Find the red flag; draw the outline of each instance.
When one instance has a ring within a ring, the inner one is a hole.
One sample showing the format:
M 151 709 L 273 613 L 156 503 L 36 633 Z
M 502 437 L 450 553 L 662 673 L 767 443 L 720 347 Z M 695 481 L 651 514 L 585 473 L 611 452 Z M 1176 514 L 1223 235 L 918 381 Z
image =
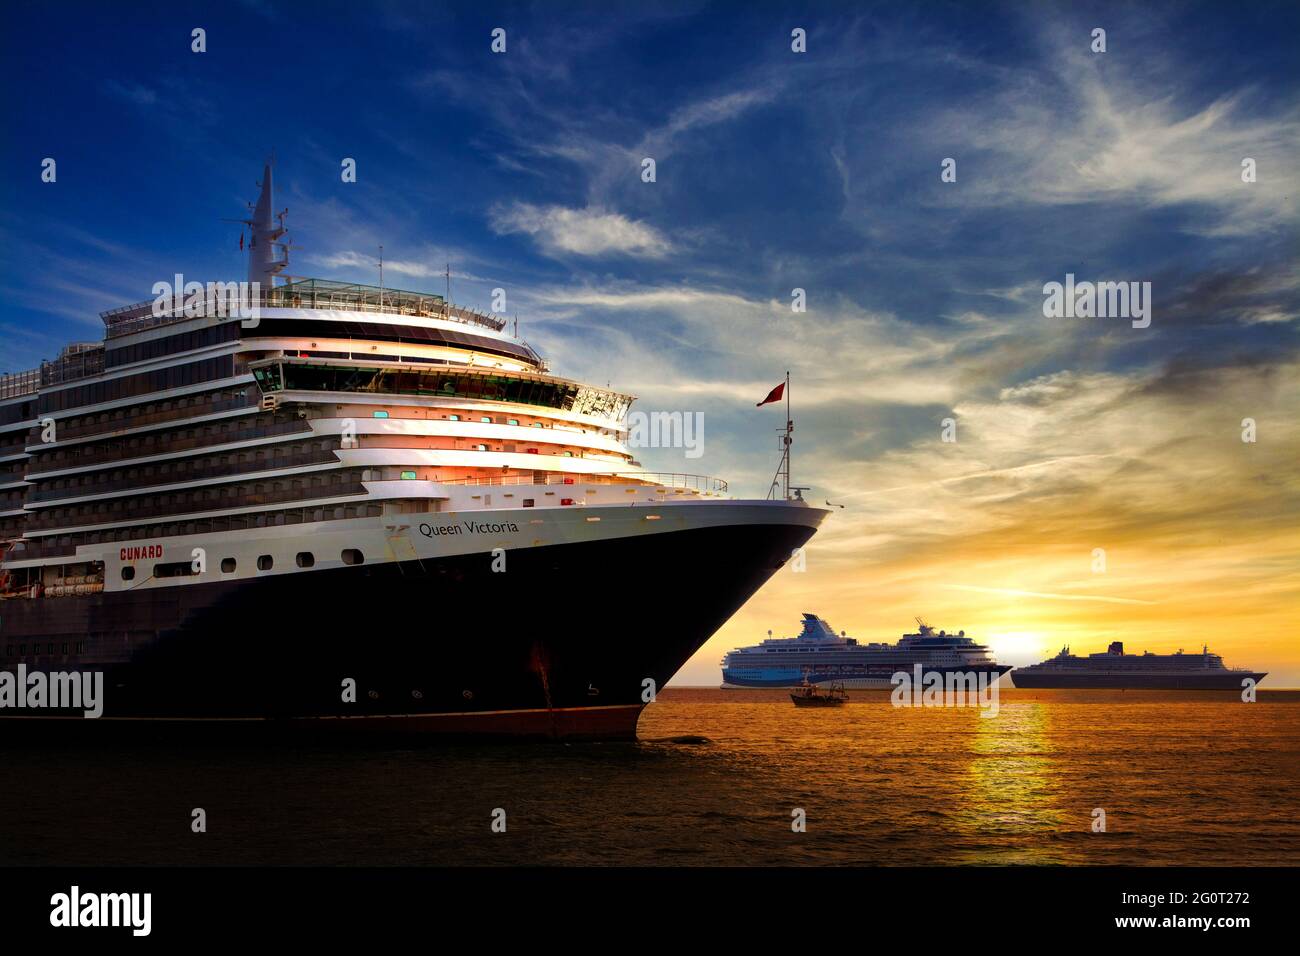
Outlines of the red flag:
M 244 237 L 242 233 L 241 233 L 239 241 L 239 248 L 241 252 L 243 250 L 244 242 Z
M 756 407 L 760 407 L 766 404 L 778 401 L 782 398 L 784 389 L 784 382 L 773 389 L 762 402 L 757 403 Z

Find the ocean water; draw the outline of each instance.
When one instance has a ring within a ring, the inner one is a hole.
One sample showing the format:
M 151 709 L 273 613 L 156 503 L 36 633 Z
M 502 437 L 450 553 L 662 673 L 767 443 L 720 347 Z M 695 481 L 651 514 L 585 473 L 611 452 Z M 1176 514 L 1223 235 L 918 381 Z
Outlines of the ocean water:
M 1230 695 L 1168 692 L 1004 691 L 996 718 L 981 718 L 975 709 L 894 708 L 886 692 L 851 692 L 852 702 L 839 709 L 795 709 L 784 692 L 669 689 L 642 716 L 639 742 L 460 745 L 237 740 L 149 741 L 25 740 L 6 724 L 0 743 L 0 864 L 279 864 L 962 865 L 977 864 L 1296 865 L 1300 859 L 1300 693 L 1262 691 L 1259 703 L 1243 704 Z M 207 833 L 191 832 L 193 809 L 206 811 Z M 1105 832 L 1093 832 L 1095 810 L 1105 813 Z M 504 811 L 505 833 L 491 830 L 497 810 Z M 806 832 L 791 829 L 801 810 Z

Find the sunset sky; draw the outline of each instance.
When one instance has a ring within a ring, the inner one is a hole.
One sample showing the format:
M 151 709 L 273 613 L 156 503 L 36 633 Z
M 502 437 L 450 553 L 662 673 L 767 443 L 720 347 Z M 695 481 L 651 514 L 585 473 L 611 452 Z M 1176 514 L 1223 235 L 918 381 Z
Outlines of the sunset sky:
M 0 45 L 13 76 L 0 102 L 2 128 L 0 372 L 32 367 L 70 340 L 99 338 L 101 310 L 146 299 L 161 278 L 242 278 L 238 224 L 264 159 L 274 148 L 279 205 L 288 205 L 295 274 L 373 283 L 382 242 L 386 285 L 439 292 L 450 260 L 454 300 L 483 307 L 501 286 L 526 338 L 564 375 L 637 394 L 637 409 L 703 413 L 703 457 L 670 448 L 638 451 L 646 468 L 720 475 L 736 494 L 762 497 L 775 467 L 781 408 L 754 406 L 790 370 L 796 429 L 793 476 L 815 502 L 842 502 L 809 547 L 806 573 L 783 570 L 677 676 L 680 684 L 715 684 L 727 648 L 796 632 L 804 610 L 863 640 L 896 639 L 917 617 L 990 643 L 1002 662 L 1030 664 L 1069 644 L 1073 651 L 1212 649 L 1232 664 L 1270 671 L 1265 687 L 1300 686 L 1300 198 L 1300 81 L 1294 52 L 1300 9 L 1293 3 L 1183 5 L 1175 12 L 1099 4 L 811 4 L 798 16 L 751 4 L 328 4 L 330 17 L 313 18 L 309 4 L 244 2 L 219 9 L 175 3 L 85 8 L 79 30 L 61 29 L 72 7 L 16 4 Z M 1044 317 L 1043 285 L 1076 279 L 1152 283 L 1152 321 Z M 664 599 L 662 581 L 629 582 L 629 606 Z M 704 575 L 727 556 L 690 556 L 675 573 Z M 42 158 L 58 159 L 58 183 L 40 183 Z M 208 53 L 189 52 L 193 27 L 206 28 Z M 507 53 L 488 51 L 493 27 L 507 30 Z M 357 159 L 358 182 L 339 181 L 343 158 Z M 790 51 L 793 28 L 807 29 L 807 53 Z M 806 289 L 807 312 L 791 312 L 793 288 Z M 943 159 L 956 159 L 957 182 L 940 181 Z M 1107 52 L 1090 51 L 1095 27 L 1106 29 Z M 1242 159 L 1255 159 L 1256 182 L 1242 182 Z M 656 160 L 656 182 L 640 179 L 645 157 Z M 941 441 L 943 419 L 956 421 L 956 442 Z M 1257 441 L 1242 442 L 1245 418 L 1256 422 Z

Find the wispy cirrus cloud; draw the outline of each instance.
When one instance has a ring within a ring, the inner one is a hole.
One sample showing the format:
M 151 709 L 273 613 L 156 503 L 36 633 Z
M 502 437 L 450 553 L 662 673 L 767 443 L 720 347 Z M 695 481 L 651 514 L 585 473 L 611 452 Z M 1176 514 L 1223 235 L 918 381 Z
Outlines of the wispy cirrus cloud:
M 992 207 L 1008 203 L 1063 206 L 1090 203 L 1121 203 L 1144 208 L 1187 207 L 1209 212 L 1186 220 L 1183 229 L 1211 236 L 1240 235 L 1263 228 L 1293 227 L 1300 216 L 1300 197 L 1295 188 L 1300 169 L 1300 107 L 1269 102 L 1262 89 L 1243 88 L 1206 93 L 1187 83 L 1186 65 L 1157 56 L 1141 59 L 1141 66 L 1090 51 L 1077 40 L 1081 33 L 1056 24 L 1045 30 L 1045 70 L 1028 64 L 1008 76 L 983 101 L 937 111 L 919 119 L 926 138 L 950 142 L 950 150 L 972 154 L 975 173 L 936 197 L 940 203 Z M 1243 182 L 1244 160 L 1254 160 L 1256 181 Z M 962 129 L 960 144 L 953 143 L 953 129 Z
M 492 226 L 500 234 L 522 233 L 533 237 L 548 255 L 574 255 L 586 257 L 612 255 L 651 258 L 662 258 L 672 251 L 673 245 L 659 230 L 643 222 L 635 221 L 622 214 L 598 208 L 577 209 L 560 206 L 541 206 L 525 203 L 516 203 L 509 206 L 493 208 L 491 215 Z
M 988 594 L 1005 595 L 1016 597 L 1026 597 L 1050 600 L 1077 601 L 1093 601 L 1107 603 L 1134 605 L 1151 605 L 1159 602 L 1099 595 L 1052 593 L 1003 588 L 993 588 L 956 584 L 944 585 L 950 589 Z

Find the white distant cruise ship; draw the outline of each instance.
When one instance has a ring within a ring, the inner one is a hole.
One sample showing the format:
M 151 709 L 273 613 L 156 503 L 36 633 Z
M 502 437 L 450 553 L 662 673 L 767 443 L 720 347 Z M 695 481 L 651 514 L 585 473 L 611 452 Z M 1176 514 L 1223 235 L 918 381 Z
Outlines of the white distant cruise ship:
M 820 617 L 805 612 L 802 631 L 796 638 L 768 639 L 756 645 L 739 648 L 728 653 L 722 661 L 723 688 L 789 687 L 804 684 L 835 684 L 847 689 L 891 688 L 893 675 L 902 671 L 911 676 L 916 665 L 921 665 L 923 672 L 987 674 L 991 682 L 1010 669 L 1010 665 L 997 664 L 986 646 L 976 643 L 961 631 L 954 635 L 935 630 L 918 619 L 918 632 L 904 635 L 898 643 L 862 643 L 837 633 Z

